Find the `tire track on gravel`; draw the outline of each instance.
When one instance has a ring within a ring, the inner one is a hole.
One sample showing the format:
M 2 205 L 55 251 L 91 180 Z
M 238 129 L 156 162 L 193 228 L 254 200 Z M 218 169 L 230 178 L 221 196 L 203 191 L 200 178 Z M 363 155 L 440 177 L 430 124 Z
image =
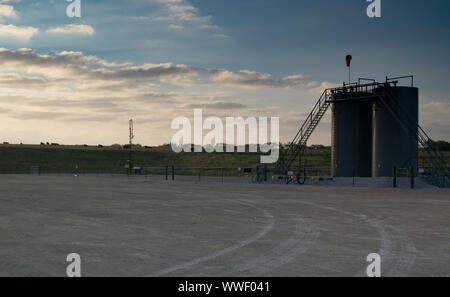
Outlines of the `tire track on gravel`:
M 229 247 L 212 253 L 180 264 L 172 267 L 161 270 L 150 276 L 153 277 L 158 277 L 166 275 L 177 271 L 182 270 L 188 269 L 196 265 L 206 262 L 235 251 L 252 243 L 258 240 L 267 234 L 273 227 L 275 223 L 274 216 L 266 210 L 258 207 L 252 204 L 239 201 L 232 201 L 234 202 L 254 208 L 260 211 L 267 220 L 267 222 L 260 231 L 252 236 L 245 239 L 239 241 L 233 245 Z

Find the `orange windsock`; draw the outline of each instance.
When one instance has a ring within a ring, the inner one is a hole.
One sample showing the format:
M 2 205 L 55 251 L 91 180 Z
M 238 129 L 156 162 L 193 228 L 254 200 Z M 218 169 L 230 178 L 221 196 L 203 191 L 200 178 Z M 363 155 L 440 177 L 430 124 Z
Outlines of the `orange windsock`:
M 352 56 L 351 55 L 347 55 L 346 57 L 346 61 L 347 67 L 350 67 L 351 62 L 352 58 Z

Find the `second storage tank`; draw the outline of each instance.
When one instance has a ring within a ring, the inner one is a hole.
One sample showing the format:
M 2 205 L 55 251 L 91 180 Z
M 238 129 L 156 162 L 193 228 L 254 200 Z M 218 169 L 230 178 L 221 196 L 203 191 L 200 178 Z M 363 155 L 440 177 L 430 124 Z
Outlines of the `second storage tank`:
M 417 139 L 418 131 L 418 89 L 414 87 L 391 87 L 396 98 L 386 98 L 385 101 L 396 115 L 395 117 L 384 104 L 379 100 L 374 100 L 373 105 L 373 122 L 372 175 L 374 177 L 385 177 L 392 176 L 393 166 L 407 168 L 412 166 L 417 173 L 418 155 L 418 143 Z M 399 118 L 403 122 L 404 128 L 398 121 Z M 383 92 L 383 86 L 376 92 Z M 394 99 L 395 102 L 389 101 Z
M 350 177 L 354 176 L 365 177 L 371 177 L 372 136 L 371 134 L 372 128 L 372 100 L 368 94 L 362 93 L 343 93 L 335 95 L 332 101 L 332 175 L 336 177 Z

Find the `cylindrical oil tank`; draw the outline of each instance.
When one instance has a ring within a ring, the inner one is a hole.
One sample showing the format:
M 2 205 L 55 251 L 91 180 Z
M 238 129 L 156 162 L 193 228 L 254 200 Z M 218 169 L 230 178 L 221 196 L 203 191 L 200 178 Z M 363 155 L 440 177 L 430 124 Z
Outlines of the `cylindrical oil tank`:
M 332 174 L 336 177 L 350 177 L 354 176 L 363 177 L 371 177 L 372 136 L 371 134 L 372 128 L 372 99 L 370 99 L 368 94 L 361 93 L 357 94 L 340 94 L 333 99 L 332 108 Z
M 413 87 L 392 87 L 394 96 L 385 98 L 384 100 L 396 115 L 393 115 L 380 99 L 374 100 L 373 105 L 373 134 L 372 177 L 389 177 L 393 175 L 393 167 L 404 168 L 410 168 L 412 165 L 417 173 L 418 159 L 418 142 L 417 138 L 418 132 L 418 121 L 419 117 L 418 110 L 418 89 Z M 374 92 L 384 92 L 382 87 Z M 398 119 L 402 122 L 407 129 L 403 128 Z

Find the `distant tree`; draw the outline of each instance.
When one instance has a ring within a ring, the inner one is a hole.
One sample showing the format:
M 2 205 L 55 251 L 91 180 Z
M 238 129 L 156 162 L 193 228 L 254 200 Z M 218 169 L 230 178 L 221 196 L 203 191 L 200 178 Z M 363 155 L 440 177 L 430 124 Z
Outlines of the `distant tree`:
M 310 148 L 313 149 L 317 150 L 322 149 L 326 148 L 325 147 L 324 145 L 311 145 Z
M 322 155 L 323 159 L 327 161 L 327 162 L 331 162 L 331 148 L 325 148 L 323 151 Z
M 450 151 L 450 143 L 446 141 L 442 140 L 438 141 L 430 141 L 430 143 L 428 143 L 429 146 L 434 149 L 440 151 Z

